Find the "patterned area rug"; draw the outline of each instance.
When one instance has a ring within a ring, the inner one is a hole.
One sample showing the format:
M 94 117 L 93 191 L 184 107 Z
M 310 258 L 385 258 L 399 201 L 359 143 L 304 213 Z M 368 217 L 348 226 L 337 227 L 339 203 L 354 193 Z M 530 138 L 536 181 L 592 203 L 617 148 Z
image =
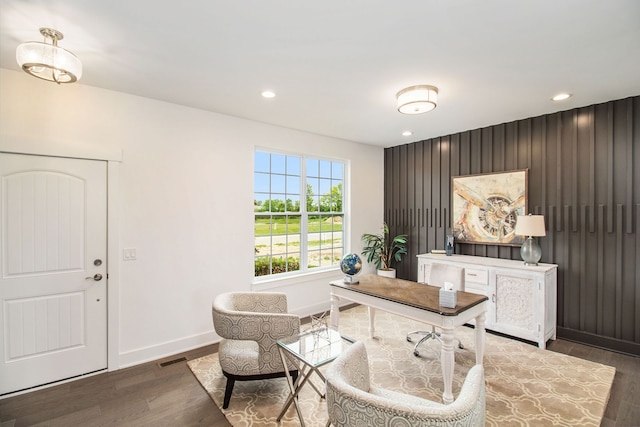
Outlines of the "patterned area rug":
M 487 333 L 484 361 L 487 392 L 486 396 L 487 426 L 599 426 L 606 407 L 616 368 L 537 348 L 532 345 Z M 372 374 L 372 383 L 382 387 L 441 402 L 443 386 L 439 358 L 440 345 L 432 340 L 421 352 L 422 357 L 418 358 L 413 355 L 413 345 L 404 339 L 408 331 L 424 329 L 426 325 L 380 311 L 376 315 L 376 339 L 368 339 L 368 323 L 366 307 L 358 306 L 341 313 L 340 328 L 341 335 L 364 341 L 368 351 Z M 280 424 L 275 421 L 288 394 L 286 380 L 282 378 L 262 381 L 236 382 L 229 408 L 222 411 L 234 427 L 287 427 L 300 425 L 294 407 L 290 407 Z M 226 380 L 221 372 L 216 353 L 188 362 L 189 367 L 216 404 L 221 407 Z M 475 361 L 473 329 L 461 326 L 455 332 L 465 345 L 464 351 L 456 348 L 453 393 L 456 398 L 466 374 Z M 307 426 L 324 426 L 327 419 L 325 403 L 311 387 L 306 384 L 300 394 L 300 407 Z

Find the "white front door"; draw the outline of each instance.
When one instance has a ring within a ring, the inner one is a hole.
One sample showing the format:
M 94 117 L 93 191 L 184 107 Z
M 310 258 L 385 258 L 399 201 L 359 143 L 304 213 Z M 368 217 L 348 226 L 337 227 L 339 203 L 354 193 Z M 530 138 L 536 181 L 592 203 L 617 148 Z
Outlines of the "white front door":
M 0 153 L 0 395 L 101 370 L 107 368 L 107 260 L 106 227 L 107 213 L 107 162 L 99 161 Z

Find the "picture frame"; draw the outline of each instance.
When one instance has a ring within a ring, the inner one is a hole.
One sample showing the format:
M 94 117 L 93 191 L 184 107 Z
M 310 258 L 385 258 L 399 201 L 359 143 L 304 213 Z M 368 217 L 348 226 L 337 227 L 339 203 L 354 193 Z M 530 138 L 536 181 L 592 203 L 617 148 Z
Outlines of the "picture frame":
M 520 246 L 524 241 L 524 236 L 515 236 L 515 225 L 518 215 L 525 215 L 528 207 L 528 169 L 517 170 L 493 173 L 458 176 L 452 177 L 452 232 L 457 243 L 463 243 Z

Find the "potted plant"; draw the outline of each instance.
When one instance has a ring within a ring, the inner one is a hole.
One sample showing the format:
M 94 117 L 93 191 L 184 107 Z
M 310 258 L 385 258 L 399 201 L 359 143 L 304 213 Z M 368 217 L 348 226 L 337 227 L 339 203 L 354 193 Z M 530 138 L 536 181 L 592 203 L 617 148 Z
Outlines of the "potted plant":
M 408 236 L 406 234 L 396 235 L 393 239 L 389 239 L 389 228 L 385 221 L 383 224 L 382 233 L 378 234 L 370 234 L 366 233 L 362 235 L 361 240 L 365 243 L 361 254 L 367 258 L 368 263 L 374 263 L 380 276 L 396 277 L 396 270 L 392 267 L 392 263 L 401 261 L 402 255 L 407 254 L 407 240 Z

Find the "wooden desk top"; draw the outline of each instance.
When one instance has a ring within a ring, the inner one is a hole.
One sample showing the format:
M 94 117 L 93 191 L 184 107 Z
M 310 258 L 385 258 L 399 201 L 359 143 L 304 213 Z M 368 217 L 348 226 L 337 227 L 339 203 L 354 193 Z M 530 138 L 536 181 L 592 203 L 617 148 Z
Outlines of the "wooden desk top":
M 440 287 L 399 279 L 385 277 L 374 274 L 370 274 L 358 277 L 359 284 L 346 284 L 341 280 L 333 281 L 329 285 L 369 295 L 447 316 L 455 316 L 468 309 L 488 299 L 485 295 L 481 295 L 459 291 L 457 293 L 457 304 L 455 308 L 447 308 L 439 306 L 439 293 Z

